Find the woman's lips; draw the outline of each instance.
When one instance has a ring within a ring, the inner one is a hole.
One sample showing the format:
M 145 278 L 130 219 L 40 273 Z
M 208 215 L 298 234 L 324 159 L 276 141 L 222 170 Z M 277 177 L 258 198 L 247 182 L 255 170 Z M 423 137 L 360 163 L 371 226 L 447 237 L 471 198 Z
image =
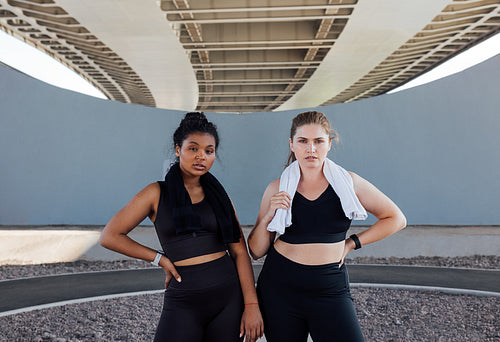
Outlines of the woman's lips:
M 206 167 L 202 164 L 195 164 L 193 165 L 195 169 L 200 170 L 205 170 Z
M 307 161 L 314 161 L 318 158 L 313 156 L 309 156 L 305 158 Z

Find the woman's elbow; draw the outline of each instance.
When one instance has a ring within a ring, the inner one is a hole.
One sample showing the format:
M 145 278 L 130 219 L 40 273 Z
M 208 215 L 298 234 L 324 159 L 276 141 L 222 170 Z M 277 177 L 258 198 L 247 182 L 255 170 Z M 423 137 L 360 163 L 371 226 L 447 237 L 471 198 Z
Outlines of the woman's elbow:
M 254 244 L 255 242 L 253 238 L 252 233 L 249 237 L 247 242 L 248 246 L 248 250 L 250 257 L 254 260 L 256 260 L 260 258 L 258 254 L 255 253 L 255 248 Z
M 263 257 L 266 253 L 266 251 L 265 251 L 260 248 L 260 249 L 255 246 L 249 241 L 248 245 L 249 253 L 251 257 L 253 260 L 257 260 Z
M 105 247 L 103 248 L 108 248 L 109 244 L 108 246 L 108 241 L 106 237 L 104 236 L 106 235 L 101 234 L 99 241 L 100 246 Z
M 263 256 L 254 253 L 254 252 L 249 245 L 249 253 L 252 259 L 255 261 L 261 258 Z
M 398 231 L 401 230 L 407 226 L 407 221 L 405 215 L 401 212 L 400 212 L 397 217 L 397 221 L 398 223 L 397 228 L 398 226 Z
M 108 232 L 104 231 L 103 231 L 100 236 L 99 241 L 100 246 L 105 247 L 103 248 L 111 249 L 112 247 L 112 243 L 114 239 L 110 235 Z

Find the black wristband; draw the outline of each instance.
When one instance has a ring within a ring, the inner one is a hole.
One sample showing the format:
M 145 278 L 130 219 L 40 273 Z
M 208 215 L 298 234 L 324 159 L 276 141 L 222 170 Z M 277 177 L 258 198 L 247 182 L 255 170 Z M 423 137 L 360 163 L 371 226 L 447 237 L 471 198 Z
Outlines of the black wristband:
M 355 243 L 355 247 L 354 249 L 356 250 L 361 248 L 362 247 L 359 239 L 357 235 L 356 234 L 352 234 L 350 237 L 354 242 Z

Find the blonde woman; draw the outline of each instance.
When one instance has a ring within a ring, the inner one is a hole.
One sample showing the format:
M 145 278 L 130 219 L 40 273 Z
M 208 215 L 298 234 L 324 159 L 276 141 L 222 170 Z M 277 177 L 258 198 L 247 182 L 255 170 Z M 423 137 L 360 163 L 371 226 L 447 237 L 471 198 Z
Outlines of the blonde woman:
M 349 341 L 358 342 L 364 340 L 350 293 L 347 270 L 343 262 L 346 255 L 352 250 L 387 237 L 406 226 L 406 219 L 400 209 L 390 199 L 374 186 L 356 174 L 345 170 L 327 158 L 327 154 L 337 136 L 324 114 L 314 111 L 299 114 L 293 119 L 289 141 L 290 149 L 289 164 L 280 178 L 269 184 L 263 195 L 257 219 L 248 241 L 252 257 L 258 259 L 268 254 L 259 277 L 257 291 L 264 320 L 265 335 L 268 342 L 306 342 L 309 333 L 315 342 Z M 378 219 L 376 223 L 358 235 L 345 236 L 352 219 L 365 219 L 367 210 Z M 277 232 L 281 233 L 276 240 Z

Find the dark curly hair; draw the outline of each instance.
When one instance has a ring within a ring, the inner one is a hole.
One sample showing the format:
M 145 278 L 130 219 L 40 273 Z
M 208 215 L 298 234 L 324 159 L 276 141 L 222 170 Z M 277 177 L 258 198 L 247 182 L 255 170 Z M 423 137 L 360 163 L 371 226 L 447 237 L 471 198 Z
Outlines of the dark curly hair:
M 219 137 L 217 131 L 217 127 L 213 123 L 208 121 L 208 120 L 203 112 L 188 112 L 184 117 L 180 123 L 173 136 L 174 147 L 177 146 L 181 147 L 183 142 L 190 134 L 198 132 L 205 133 L 209 134 L 213 136 L 215 140 L 215 149 L 217 150 L 219 143 Z

